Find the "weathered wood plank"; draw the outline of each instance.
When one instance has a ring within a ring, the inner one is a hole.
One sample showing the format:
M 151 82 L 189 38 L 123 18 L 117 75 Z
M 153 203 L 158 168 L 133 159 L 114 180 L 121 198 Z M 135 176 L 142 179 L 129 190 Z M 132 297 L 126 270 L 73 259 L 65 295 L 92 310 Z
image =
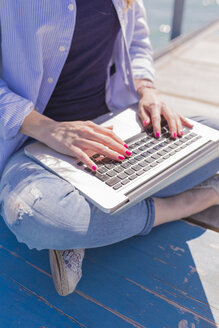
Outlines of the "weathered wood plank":
M 166 104 L 180 113 L 186 117 L 195 116 L 205 116 L 211 118 L 215 118 L 219 116 L 219 110 L 218 106 L 215 106 L 201 102 L 185 99 L 184 99 L 180 97 L 169 96 L 164 94 L 162 94 L 162 99 Z
M 195 223 L 200 225 L 208 229 L 210 228 L 211 229 L 215 231 L 219 232 L 219 206 L 213 206 L 210 208 L 206 209 L 206 210 L 199 213 L 191 216 L 190 220 Z
M 57 328 L 61 327 L 70 328 L 80 328 L 83 327 L 79 325 L 64 314 L 50 306 L 39 298 L 34 295 L 29 291 L 9 277 L 4 275 L 0 271 L 0 327 L 3 328 L 49 328 Z M 1 267 L 4 266 L 2 262 Z
M 0 230 L 0 239 L 3 245 L 3 240 L 5 236 L 5 240 L 4 245 L 7 244 L 6 249 L 2 244 L 0 248 L 0 263 L 5 263 L 1 267 L 1 272 L 26 288 L 31 293 L 50 306 L 64 313 L 72 319 L 79 323 L 82 327 L 97 328 L 110 328 L 114 327 L 129 328 L 142 328 L 140 325 L 130 318 L 123 315 L 114 309 L 109 307 L 97 300 L 93 299 L 84 293 L 77 291 L 73 294 L 66 297 L 62 297 L 57 294 L 53 285 L 49 267 L 48 256 L 48 251 L 31 251 L 24 245 L 18 244 L 14 236 L 8 231 L 7 227 Z M 11 246 L 14 245 L 16 250 Z M 4 225 L 2 221 L 0 225 Z
M 8 275 L 13 276 L 28 288 L 44 298 L 76 319 L 89 327 L 101 327 L 108 316 L 101 315 L 100 308 L 123 317 L 122 325 L 117 327 L 176 327 L 180 323 L 186 322 L 193 327 L 216 327 L 214 321 L 218 319 L 218 287 L 213 282 L 213 277 L 218 271 L 218 258 L 214 259 L 214 264 L 208 262 L 216 253 L 216 249 L 211 247 L 205 248 L 209 239 L 215 246 L 218 242 L 218 234 L 183 222 L 177 222 L 156 228 L 149 236 L 133 238 L 123 242 L 108 247 L 86 250 L 86 258 L 83 265 L 83 278 L 79 284 L 77 293 L 61 299 L 55 295 L 54 288 L 48 280 L 48 274 L 42 273 L 30 266 L 33 265 L 49 273 L 48 256 L 48 251 L 29 251 L 25 245 L 18 244 L 12 234 L 2 227 L 0 237 L 1 243 L 12 251 L 16 251 L 22 258 L 9 257 L 4 249 L 0 252 L 0 259 L 3 253 Z M 13 273 L 16 266 L 28 273 L 23 277 L 20 272 Z M 116 326 L 112 318 L 108 318 L 109 324 L 105 323 L 104 327 Z M 84 310 L 91 315 L 90 320 L 85 319 Z M 192 253 L 188 246 L 191 241 L 194 242 Z M 206 235 L 206 241 L 198 241 L 202 235 Z M 200 253 L 197 260 L 194 248 L 198 249 Z M 204 247 L 208 256 L 202 256 Z M 91 302 L 84 302 L 86 298 Z M 92 309 L 92 304 L 97 306 Z M 198 262 L 201 257 L 202 263 Z M 33 264 L 28 264 L 26 260 Z M 91 325 L 95 322 L 95 326 Z
M 219 105 L 219 95 L 218 91 L 219 79 L 219 66 L 207 65 L 201 64 L 197 62 L 190 62 L 184 61 L 179 58 L 175 58 L 170 55 L 169 60 L 165 65 L 158 67 L 158 71 L 156 83 L 158 88 L 160 92 L 169 95 L 177 95 L 183 98 L 188 99 L 201 101 L 207 103 L 214 105 Z

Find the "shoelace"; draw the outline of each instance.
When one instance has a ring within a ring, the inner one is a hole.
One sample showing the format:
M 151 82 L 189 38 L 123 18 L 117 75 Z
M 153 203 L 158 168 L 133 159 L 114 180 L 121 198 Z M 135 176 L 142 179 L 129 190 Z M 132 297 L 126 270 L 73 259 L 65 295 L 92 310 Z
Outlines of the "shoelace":
M 81 267 L 84 255 L 84 250 L 82 249 L 76 250 L 78 249 L 73 249 L 71 250 L 64 250 L 62 254 L 65 265 L 65 267 L 70 269 L 70 270 L 75 272 L 75 273 L 79 274 L 81 270 Z

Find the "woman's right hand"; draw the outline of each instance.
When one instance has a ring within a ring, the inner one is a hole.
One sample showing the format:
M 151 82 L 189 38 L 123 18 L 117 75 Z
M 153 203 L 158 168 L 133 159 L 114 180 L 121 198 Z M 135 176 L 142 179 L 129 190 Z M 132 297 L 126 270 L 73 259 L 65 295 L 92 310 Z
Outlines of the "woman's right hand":
M 26 117 L 21 128 L 20 132 L 28 135 L 44 143 L 56 151 L 69 156 L 76 157 L 79 161 L 83 162 L 86 166 L 94 171 L 98 169 L 96 165 L 88 155 L 87 152 L 90 151 L 106 156 L 114 160 L 121 161 L 132 154 L 127 148 L 128 147 L 121 138 L 116 135 L 112 130 L 112 127 L 107 128 L 96 124 L 90 121 L 57 122 L 48 118 L 34 111 Z
M 86 166 L 95 171 L 97 168 L 95 163 L 90 158 L 87 154 L 88 150 L 98 154 L 106 156 L 114 160 L 121 161 L 126 158 L 124 156 L 130 156 L 131 154 L 124 145 L 125 144 L 112 130 L 112 128 L 108 128 L 100 126 L 96 124 L 91 121 L 72 121 L 70 122 L 55 122 L 46 132 L 46 142 L 44 141 L 48 146 L 61 153 L 71 156 L 75 157 L 85 164 Z

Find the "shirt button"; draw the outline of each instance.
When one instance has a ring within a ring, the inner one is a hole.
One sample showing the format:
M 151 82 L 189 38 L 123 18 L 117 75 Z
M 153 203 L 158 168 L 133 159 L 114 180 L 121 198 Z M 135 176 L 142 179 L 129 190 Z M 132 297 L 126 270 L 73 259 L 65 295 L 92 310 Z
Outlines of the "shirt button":
M 64 46 L 60 46 L 59 49 L 59 51 L 64 52 L 66 49 L 66 47 Z
M 69 4 L 68 7 L 69 11 L 73 11 L 74 9 L 74 5 L 73 4 Z
M 53 78 L 49 77 L 47 80 L 48 83 L 53 83 Z

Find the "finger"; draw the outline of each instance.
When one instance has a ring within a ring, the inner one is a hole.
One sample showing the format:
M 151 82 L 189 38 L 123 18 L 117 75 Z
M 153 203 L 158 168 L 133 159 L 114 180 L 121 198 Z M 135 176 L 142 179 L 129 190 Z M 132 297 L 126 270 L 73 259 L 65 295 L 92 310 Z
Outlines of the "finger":
M 117 142 L 121 144 L 122 145 L 124 145 L 124 141 L 112 131 L 112 130 L 102 126 L 96 124 L 92 122 L 88 121 L 88 123 L 86 122 L 91 128 L 97 132 L 98 132 L 104 135 L 108 136 L 113 139 Z
M 193 128 L 194 125 L 190 123 L 187 119 L 180 115 L 180 119 L 184 126 L 186 126 L 190 128 Z
M 181 121 L 179 115 L 177 115 L 176 119 L 177 133 L 179 137 L 180 135 L 180 138 L 183 134 L 183 130 Z
M 176 139 L 177 137 L 177 129 L 176 118 L 175 113 L 171 110 L 164 104 L 163 103 L 162 112 L 162 113 L 168 124 L 170 132 L 172 138 Z
M 153 127 L 154 135 L 158 138 L 160 137 L 161 133 L 161 109 L 159 104 L 153 104 L 151 107 L 151 119 Z
M 141 120 L 143 127 L 145 127 L 149 125 L 151 121 L 150 118 L 149 114 L 148 114 L 144 108 L 144 106 L 140 105 L 139 104 L 138 113 L 138 114 Z
M 71 146 L 70 149 L 73 153 L 78 159 L 78 160 L 82 162 L 89 168 L 93 171 L 97 171 L 98 167 L 97 166 L 84 151 L 77 147 L 73 146 Z
M 84 139 L 80 141 L 80 147 L 84 149 L 88 149 L 94 151 L 99 154 L 102 155 L 103 155 L 115 160 L 124 160 L 126 155 L 126 157 L 129 157 L 131 154 L 131 152 L 130 152 L 122 146 L 121 145 L 122 151 L 120 151 L 116 146 L 114 150 L 111 144 L 111 148 L 108 144 L 101 143 L 97 141 L 87 140 Z
M 113 130 L 113 125 L 109 126 L 108 126 L 105 128 L 112 130 Z
M 83 142 L 83 144 L 90 140 L 90 141 L 94 141 L 99 143 L 119 153 L 124 156 L 130 156 L 131 154 L 131 152 L 127 150 L 127 148 L 124 143 L 122 144 L 119 143 L 110 137 L 109 136 L 98 133 L 93 130 L 90 131 L 89 130 L 86 139 L 85 138 L 77 140 L 80 146 Z

